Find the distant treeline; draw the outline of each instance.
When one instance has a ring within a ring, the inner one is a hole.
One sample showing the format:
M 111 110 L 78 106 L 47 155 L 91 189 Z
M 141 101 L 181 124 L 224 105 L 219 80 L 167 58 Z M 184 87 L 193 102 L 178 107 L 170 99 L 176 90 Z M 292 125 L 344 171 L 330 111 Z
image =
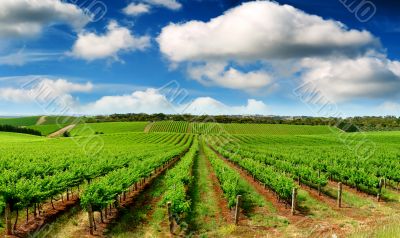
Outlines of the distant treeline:
M 21 127 L 18 127 L 10 125 L 0 125 L 0 131 L 6 132 L 10 132 L 19 133 L 35 135 L 40 136 L 42 135 L 41 132 L 38 131 L 33 129 Z
M 200 122 L 236 123 L 249 123 L 272 124 L 308 125 L 323 125 L 334 126 L 348 132 L 367 131 L 377 131 L 400 130 L 400 118 L 392 116 L 380 117 L 368 117 L 338 118 L 309 117 L 303 116 L 294 117 L 274 116 L 227 116 L 223 115 L 219 116 L 206 116 L 184 115 L 151 114 L 141 114 L 143 113 L 135 114 L 132 113 L 128 114 L 115 114 L 107 116 L 98 116 L 85 118 L 88 123 L 99 122 L 144 121 L 162 121 L 166 120 L 177 121 Z

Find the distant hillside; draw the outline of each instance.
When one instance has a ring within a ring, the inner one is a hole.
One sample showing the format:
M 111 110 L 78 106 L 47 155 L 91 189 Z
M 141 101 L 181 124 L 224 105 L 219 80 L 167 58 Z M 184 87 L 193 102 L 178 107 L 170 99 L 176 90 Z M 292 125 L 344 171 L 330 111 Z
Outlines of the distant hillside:
M 251 124 L 229 123 L 224 124 L 220 123 L 195 123 L 168 121 L 162 121 L 160 122 L 155 122 L 149 130 L 151 132 L 171 132 L 182 133 L 205 134 L 252 134 L 275 135 L 308 135 L 327 134 L 340 132 L 340 130 L 334 127 L 326 126 L 293 125 L 277 124 Z
M 30 117 L 11 118 L 0 118 L 0 125 L 4 125 L 21 126 L 31 126 L 36 125 L 36 123 L 40 117 L 38 116 L 32 116 Z

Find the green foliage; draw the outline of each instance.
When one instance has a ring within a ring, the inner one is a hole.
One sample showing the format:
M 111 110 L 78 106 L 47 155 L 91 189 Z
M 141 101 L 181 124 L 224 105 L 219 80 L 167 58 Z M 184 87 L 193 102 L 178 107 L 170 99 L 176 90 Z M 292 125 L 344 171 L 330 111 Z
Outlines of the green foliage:
M 217 148 L 218 152 L 236 164 L 240 166 L 246 170 L 257 179 L 274 191 L 275 191 L 278 196 L 285 201 L 290 202 L 291 198 L 292 189 L 297 186 L 294 183 L 292 178 L 287 177 L 286 170 L 279 170 L 279 166 L 277 172 L 277 167 L 270 166 L 254 158 L 254 154 L 248 153 L 245 156 L 242 150 L 232 147 L 230 151 L 220 147 L 219 148 L 215 142 L 212 147 Z M 289 169 L 293 168 L 293 165 L 287 165 L 284 169 Z
M 216 146 L 221 153 L 233 160 L 239 161 L 239 159 L 256 161 L 272 167 L 277 171 L 284 173 L 294 180 L 301 179 L 301 182 L 315 188 L 319 187 L 324 187 L 327 183 L 328 178 L 341 182 L 359 190 L 373 195 L 377 195 L 379 180 L 383 177 L 395 182 L 400 182 L 400 164 L 398 160 L 398 149 L 394 147 L 394 143 L 398 143 L 398 137 L 389 133 L 382 133 L 360 134 L 355 133 L 350 136 L 346 136 L 346 140 L 337 135 L 294 136 L 265 136 L 243 135 L 224 137 L 209 137 L 208 141 Z M 363 158 L 364 154 L 357 148 L 361 145 L 366 146 L 373 145 L 374 153 L 368 155 L 367 159 Z
M 105 123 L 92 123 L 80 124 L 75 127 L 71 132 L 72 137 L 73 136 L 87 136 L 97 134 L 112 134 L 116 133 L 135 132 L 143 132 L 148 122 L 107 122 Z
M 187 133 L 189 124 L 188 122 L 180 121 L 176 122 L 172 121 L 158 121 L 160 122 L 155 122 L 150 129 L 150 132 L 166 132 L 183 133 Z
M 168 201 L 172 203 L 172 211 L 176 214 L 180 215 L 186 213 L 190 210 L 191 202 L 186 196 L 187 188 L 190 187 L 193 181 L 192 170 L 194 159 L 197 155 L 199 150 L 199 146 L 197 138 L 195 138 L 192 146 L 189 151 L 179 162 L 174 168 L 168 171 L 165 177 L 165 183 L 167 187 L 167 190 L 164 196 L 161 204 L 165 205 Z
M 21 126 L 31 126 L 36 124 L 39 118 L 39 116 L 32 116 L 34 117 L 30 117 L 12 118 L 0 118 L 0 125 L 4 125 Z
M 327 126 L 314 126 L 294 125 L 272 124 L 232 124 L 210 123 L 196 123 L 198 122 L 190 123 L 186 122 L 163 121 L 159 122 L 155 122 L 149 132 L 173 132 L 182 133 L 205 134 L 223 135 L 226 134 L 243 134 L 278 135 L 302 135 L 325 134 L 337 133 L 340 131 L 336 128 Z
M 104 136 L 104 147 L 100 154 L 94 155 L 87 154 L 82 150 L 78 150 L 74 141 L 68 139 L 48 140 L 33 140 L 29 143 L 22 143 L 4 142 L 0 144 L 2 155 L 0 162 L 0 196 L 6 202 L 19 209 L 30 206 L 34 203 L 39 203 L 66 191 L 66 189 L 77 186 L 87 181 L 91 181 L 96 178 L 102 177 L 114 171 L 119 171 L 129 168 L 129 164 L 149 169 L 153 168 L 154 164 L 147 162 L 154 158 L 168 159 L 168 153 L 176 153 L 177 150 L 181 151 L 185 143 L 189 143 L 189 135 L 177 134 L 153 134 L 135 133 L 131 134 L 112 136 Z M 149 170 L 142 170 L 142 175 L 146 174 Z M 115 176 L 119 174 L 114 172 Z
M 169 150 L 168 152 L 160 153 L 152 157 L 146 156 L 142 160 L 138 161 L 133 160 L 121 169 L 115 170 L 103 177 L 102 177 L 90 184 L 81 197 L 81 203 L 82 207 L 87 208 L 91 205 L 94 211 L 99 211 L 115 201 L 118 195 L 128 190 L 132 186 L 143 178 L 147 178 L 155 169 L 160 167 L 164 164 L 183 153 L 187 150 L 191 143 L 192 137 L 187 140 L 183 140 L 176 149 Z
M 42 135 L 41 132 L 30 128 L 20 127 L 13 126 L 9 125 L 0 125 L 0 131 L 8 132 L 12 132 L 26 134 L 41 136 Z
M 63 128 L 66 126 L 68 126 L 68 124 L 63 124 L 59 125 L 55 124 L 52 124 L 48 125 L 39 125 L 31 126 L 27 127 L 37 131 L 40 131 L 43 136 L 46 136 Z
M 244 181 L 239 173 L 230 167 L 222 160 L 207 146 L 206 147 L 203 143 L 204 151 L 212 166 L 219 181 L 225 197 L 227 199 L 229 208 L 231 208 L 236 205 L 236 199 L 237 195 L 242 195 L 242 199 L 243 203 L 241 205 L 245 210 L 249 209 L 255 205 L 263 205 L 263 202 L 249 184 Z
M 344 122 L 341 122 L 336 126 L 340 129 L 346 132 L 359 132 L 359 128 L 353 124 L 346 122 L 348 123 Z
M 64 125 L 77 124 L 83 122 L 83 120 L 79 118 L 71 116 L 46 116 L 45 119 L 44 123 L 41 125 L 55 125 L 53 124 L 60 125 Z

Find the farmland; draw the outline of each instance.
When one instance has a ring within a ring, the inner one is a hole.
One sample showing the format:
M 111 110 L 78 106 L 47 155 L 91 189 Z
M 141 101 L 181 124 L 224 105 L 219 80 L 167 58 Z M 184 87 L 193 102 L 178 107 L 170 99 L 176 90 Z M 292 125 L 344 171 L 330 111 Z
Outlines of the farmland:
M 31 126 L 36 125 L 37 122 L 39 118 L 38 116 L 32 116 L 34 117 L 30 117 L 12 118 L 0 118 L 0 124 L 16 126 Z
M 71 131 L 71 135 L 76 136 L 88 136 L 94 134 L 110 134 L 114 133 L 135 132 L 143 132 L 145 128 L 148 123 L 146 122 L 109 122 L 105 123 L 99 123 L 81 124 L 76 127 Z
M 85 236 L 116 237 L 170 236 L 170 226 L 176 236 L 188 235 L 214 237 L 328 237 L 335 235 L 339 237 L 369 237 L 375 233 L 387 238 L 396 231 L 400 202 L 399 184 L 400 180 L 400 136 L 398 132 L 345 133 L 333 127 L 284 125 L 199 123 L 162 121 L 158 122 L 113 122 L 80 124 L 71 131 L 71 137 L 52 139 L 38 136 L 0 132 L 0 212 L 3 217 L 0 221 L 0 234 L 24 237 L 31 235 L 38 237 L 81 237 Z M 102 147 L 99 153 L 87 153 L 87 146 L 80 146 L 93 138 L 102 140 Z M 374 144 L 373 153 L 358 148 Z M 51 124 L 36 127 L 55 127 Z M 342 187 L 340 196 L 337 190 Z

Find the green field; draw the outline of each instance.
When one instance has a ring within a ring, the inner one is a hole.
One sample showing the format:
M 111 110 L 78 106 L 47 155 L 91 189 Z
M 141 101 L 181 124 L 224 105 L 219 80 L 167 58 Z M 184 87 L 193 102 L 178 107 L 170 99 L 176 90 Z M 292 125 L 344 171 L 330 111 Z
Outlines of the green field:
M 44 140 L 42 137 L 31 135 L 15 133 L 7 132 L 0 132 L 0 143 L 8 144 L 8 143 L 27 142 L 36 141 L 40 141 Z
M 77 126 L 71 131 L 71 135 L 76 136 L 86 136 L 94 134 L 111 134 L 115 133 L 134 132 L 144 132 L 144 130 L 148 122 L 107 122 L 105 123 L 93 123 L 81 124 Z
M 0 118 L 0 124 L 3 124 L 15 126 L 29 126 L 36 125 L 37 122 L 40 117 L 38 116 L 34 116 L 32 117 L 11 118 Z
M 56 124 L 52 124 L 46 125 L 44 124 L 42 125 L 29 126 L 27 127 L 41 132 L 43 136 L 46 136 L 63 128 L 69 124 L 59 124 L 61 125 Z
M 44 123 L 40 125 L 55 125 L 53 124 L 65 125 L 81 123 L 82 121 L 81 122 L 78 118 L 69 116 L 46 116 L 45 119 Z
M 387 234 L 389 238 L 395 231 L 392 219 L 400 210 L 400 192 L 397 188 L 400 181 L 400 132 L 345 133 L 325 126 L 299 126 L 277 125 L 196 123 L 163 121 L 150 124 L 146 122 L 123 122 L 79 124 L 71 133 L 72 137 L 52 139 L 15 133 L 0 133 L 0 213 L 4 218 L 0 220 L 0 236 L 5 233 L 6 217 L 15 222 L 18 210 L 17 230 L 26 236 L 49 237 L 82 237 L 88 235 L 91 227 L 94 235 L 102 237 L 165 237 L 169 235 L 167 204 L 171 201 L 171 210 L 175 224 L 174 233 L 183 236 L 190 234 L 196 237 L 290 237 L 328 237 L 340 233 L 345 237 L 356 234 L 364 223 L 369 225 L 361 234 Z M 26 225 L 26 210 L 30 222 L 42 221 L 50 225 L 36 233 Z M 337 208 L 337 188 L 339 182 L 343 184 L 343 208 Z M 293 189 L 297 190 L 295 216 L 291 215 Z M 55 125 L 32 126 L 48 133 L 55 129 Z M 233 225 L 236 205 L 241 213 L 238 226 Z M 372 221 L 374 217 L 388 220 L 387 226 Z M 6 203 L 11 207 L 11 213 L 5 212 Z M 241 203 L 237 203 L 237 195 L 241 195 Z M 151 125 L 149 133 L 143 131 Z M 385 186 L 379 186 L 384 178 Z M 378 194 L 382 200 L 377 201 Z M 308 221 L 299 225 L 302 220 Z
M 150 132 L 164 132 L 183 133 L 187 133 L 189 124 L 188 122 L 184 122 L 166 121 L 161 121 L 153 123 L 149 131 Z
M 341 131 L 337 128 L 326 126 L 291 125 L 277 124 L 243 124 L 203 123 L 190 123 L 186 122 L 164 121 L 156 122 L 151 126 L 150 132 L 167 132 L 182 133 L 205 134 L 248 134 L 271 135 L 304 135 L 325 134 L 338 133 Z

